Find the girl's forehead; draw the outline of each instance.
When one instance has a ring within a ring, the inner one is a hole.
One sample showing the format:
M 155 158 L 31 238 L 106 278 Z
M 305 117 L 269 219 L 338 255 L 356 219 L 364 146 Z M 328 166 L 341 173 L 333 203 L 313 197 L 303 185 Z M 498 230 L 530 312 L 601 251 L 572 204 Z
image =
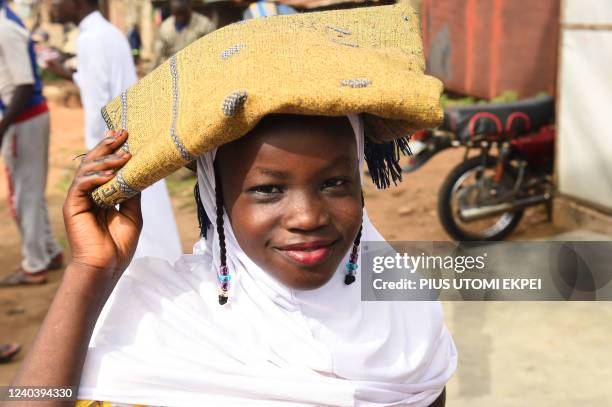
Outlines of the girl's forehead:
M 280 115 L 266 117 L 250 132 L 239 139 L 219 148 L 223 155 L 229 155 L 236 159 L 240 157 L 265 158 L 272 155 L 287 156 L 291 155 L 306 156 L 328 156 L 345 155 L 356 158 L 356 138 L 348 118 L 341 117 L 300 116 Z
M 347 118 L 328 118 L 296 116 L 290 119 L 283 117 L 262 123 L 244 137 L 220 148 L 217 158 L 224 170 L 249 171 L 256 167 L 279 168 L 289 168 L 309 164 L 314 167 L 324 168 L 328 167 L 347 166 L 353 167 L 358 163 L 356 137 Z

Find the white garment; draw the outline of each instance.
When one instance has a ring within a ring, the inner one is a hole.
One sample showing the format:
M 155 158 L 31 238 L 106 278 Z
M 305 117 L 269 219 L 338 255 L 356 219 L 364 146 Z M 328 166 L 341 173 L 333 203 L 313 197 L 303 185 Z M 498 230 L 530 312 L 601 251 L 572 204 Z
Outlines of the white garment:
M 6 16 L 6 10 L 1 6 L 2 2 L 0 0 L 0 98 L 6 107 L 9 105 L 13 95 L 16 86 L 34 84 L 35 79 L 32 70 L 28 69 L 31 63 L 28 51 L 29 37 L 29 33 L 26 29 L 11 21 Z
M 77 72 L 72 76 L 79 88 L 85 114 L 86 138 L 86 145 L 88 149 L 94 148 L 108 130 L 100 111 L 111 99 L 136 82 L 137 78 L 130 47 L 123 33 L 104 18 L 99 12 L 95 11 L 86 16 L 78 25 L 79 33 L 76 43 L 77 63 Z
M 5 162 L 9 185 L 9 206 L 20 231 L 22 243 L 22 268 L 27 272 L 36 272 L 46 269 L 52 258 L 61 253 L 62 249 L 53 236 L 49 220 L 47 205 L 45 195 L 48 165 L 49 127 L 49 112 L 44 112 L 24 121 L 13 124 L 5 134 L 2 149 L 2 156 Z
M 137 78 L 129 45 L 123 33 L 105 19 L 97 10 L 85 17 L 79 24 L 80 32 L 76 42 L 77 60 L 77 71 L 73 77 L 80 89 L 85 115 L 85 131 L 86 145 L 89 150 L 95 147 L 104 136 L 107 128 L 100 111 L 111 99 L 136 82 Z M 166 188 L 165 181 L 161 180 L 146 189 L 142 192 L 142 206 L 144 225 L 134 258 L 146 256 L 155 256 L 174 262 L 182 253 L 180 239 L 172 210 L 171 202 Z
M 350 286 L 344 285 L 344 267 L 348 254 L 330 281 L 319 289 L 308 291 L 293 290 L 282 285 L 251 261 L 238 245 L 226 214 L 224 218 L 227 250 L 227 263 L 233 276 L 231 295 L 226 305 L 220 306 L 217 299 L 217 271 L 219 267 L 218 236 L 214 227 L 209 227 L 203 255 L 185 255 L 173 266 L 159 259 L 145 258 L 134 262 L 129 272 L 120 279 L 115 299 L 104 323 L 89 347 L 78 398 L 114 402 L 174 406 L 399 406 L 426 407 L 435 400 L 456 368 L 457 356 L 455 346 L 444 324 L 439 302 L 361 302 L 360 278 Z M 207 214 L 214 220 L 215 206 L 213 164 L 215 152 L 210 152 L 198 159 L 198 174 L 201 198 Z M 364 211 L 362 241 L 383 241 Z M 350 120 L 357 134 L 359 155 L 363 158 L 363 125 L 355 116 Z

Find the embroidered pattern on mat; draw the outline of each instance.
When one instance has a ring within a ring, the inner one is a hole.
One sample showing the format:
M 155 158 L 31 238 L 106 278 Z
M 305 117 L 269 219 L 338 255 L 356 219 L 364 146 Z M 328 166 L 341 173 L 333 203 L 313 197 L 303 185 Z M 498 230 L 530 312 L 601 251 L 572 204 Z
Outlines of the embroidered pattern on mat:
M 139 191 L 131 187 L 124 179 L 122 171 L 120 170 L 117 174 L 116 176 L 117 184 L 121 192 L 127 195 L 128 196 L 132 196 L 138 193 Z
M 170 133 L 175 146 L 181 154 L 182 158 L 189 162 L 195 159 L 187 150 L 182 142 L 176 132 L 176 127 L 178 116 L 179 91 L 178 86 L 178 72 L 176 64 L 176 57 L 175 55 L 170 58 L 169 64 L 172 80 L 172 123 Z
M 232 56 L 237 53 L 247 45 L 244 44 L 237 44 L 222 52 L 220 56 L 222 60 L 226 60 Z
M 364 88 L 368 86 L 372 83 L 369 79 L 365 79 L 359 78 L 361 79 L 354 79 L 342 80 L 341 82 L 341 86 L 355 88 Z
M 355 44 L 344 41 L 338 40 L 336 39 L 332 39 L 332 41 L 340 45 L 356 48 L 360 47 L 359 46 L 358 44 Z
M 127 129 L 127 112 L 128 108 L 127 95 L 127 90 L 126 90 L 121 93 L 121 100 L 122 112 L 121 125 L 122 129 L 128 130 Z M 121 147 L 121 149 L 127 152 L 129 152 L 129 146 L 128 141 L 127 139 Z
M 340 28 L 332 26 L 326 26 L 326 28 L 334 31 L 341 34 L 346 35 L 351 35 L 351 32 L 347 30 Z
M 236 91 L 226 96 L 223 101 L 222 110 L 225 115 L 229 117 L 234 116 L 242 107 L 245 103 L 247 98 L 247 91 Z

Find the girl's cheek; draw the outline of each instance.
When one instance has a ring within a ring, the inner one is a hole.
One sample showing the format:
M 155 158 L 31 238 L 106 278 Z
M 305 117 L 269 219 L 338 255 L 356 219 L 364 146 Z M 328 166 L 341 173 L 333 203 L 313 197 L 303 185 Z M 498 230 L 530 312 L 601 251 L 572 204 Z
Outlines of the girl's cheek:
M 237 202 L 232 211 L 232 218 L 233 216 L 232 226 L 237 236 L 240 235 L 243 239 L 248 241 L 248 246 L 253 247 L 264 244 L 268 240 L 270 235 L 273 231 L 277 222 L 278 210 L 271 205 L 266 205 L 254 204 L 247 202 Z
M 336 208 L 334 217 L 336 220 L 335 222 L 343 232 L 347 238 L 352 238 L 357 232 L 362 222 L 363 212 L 360 201 L 358 205 L 352 201 L 343 206 L 339 206 Z
M 349 222 L 354 221 L 355 217 L 361 219 L 362 211 L 361 199 L 359 196 L 358 200 L 351 196 L 338 200 L 329 203 L 328 207 L 332 213 L 334 217 L 340 219 L 344 222 Z

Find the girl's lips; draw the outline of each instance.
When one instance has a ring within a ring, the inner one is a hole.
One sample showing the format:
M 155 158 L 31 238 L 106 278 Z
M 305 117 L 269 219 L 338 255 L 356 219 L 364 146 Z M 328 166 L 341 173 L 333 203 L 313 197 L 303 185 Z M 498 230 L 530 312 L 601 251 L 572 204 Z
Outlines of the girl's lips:
M 323 262 L 329 255 L 332 251 L 332 247 L 335 241 L 330 242 L 328 241 L 316 241 L 318 242 L 313 242 L 298 244 L 278 248 L 276 249 L 291 260 L 302 265 L 313 266 Z

